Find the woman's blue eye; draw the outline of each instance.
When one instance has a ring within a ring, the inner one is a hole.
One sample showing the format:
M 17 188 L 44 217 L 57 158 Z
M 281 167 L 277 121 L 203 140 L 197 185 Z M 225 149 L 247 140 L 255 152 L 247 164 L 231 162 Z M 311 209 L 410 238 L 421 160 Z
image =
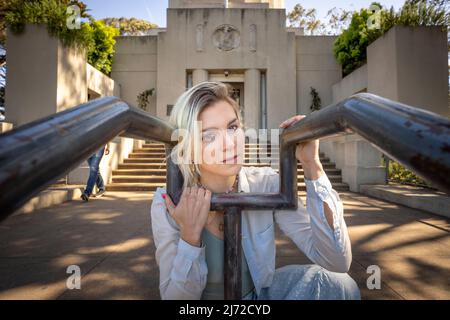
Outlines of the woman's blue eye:
M 203 136 L 203 141 L 207 143 L 213 142 L 215 140 L 215 136 L 213 135 L 207 135 Z

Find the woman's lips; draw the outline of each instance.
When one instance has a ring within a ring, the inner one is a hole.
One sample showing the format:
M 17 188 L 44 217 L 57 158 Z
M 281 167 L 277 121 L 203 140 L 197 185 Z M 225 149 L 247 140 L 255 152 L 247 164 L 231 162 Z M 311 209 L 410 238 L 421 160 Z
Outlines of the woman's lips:
M 233 156 L 235 157 L 229 158 L 224 160 L 223 163 L 228 163 L 226 164 L 233 163 L 237 163 L 237 161 L 238 155 Z

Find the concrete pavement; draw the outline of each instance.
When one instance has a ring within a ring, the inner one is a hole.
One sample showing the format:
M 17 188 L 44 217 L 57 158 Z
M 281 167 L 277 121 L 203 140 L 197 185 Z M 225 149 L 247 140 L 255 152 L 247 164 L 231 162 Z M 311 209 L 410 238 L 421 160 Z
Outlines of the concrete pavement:
M 155 261 L 150 222 L 151 192 L 108 192 L 104 197 L 84 203 L 76 200 L 33 212 L 14 215 L 0 224 L 0 299 L 159 299 L 158 282 L 158 268 Z M 363 299 L 450 299 L 450 219 L 437 216 L 354 193 L 340 193 L 345 205 L 345 215 L 352 241 L 353 259 L 350 274 L 357 282 L 362 292 Z M 290 241 L 277 230 L 277 266 L 309 262 Z M 66 288 L 67 267 L 74 264 L 81 267 L 81 290 L 70 290 Z M 381 270 L 381 290 L 367 290 L 366 282 L 370 274 L 366 273 L 368 265 L 378 265 Z

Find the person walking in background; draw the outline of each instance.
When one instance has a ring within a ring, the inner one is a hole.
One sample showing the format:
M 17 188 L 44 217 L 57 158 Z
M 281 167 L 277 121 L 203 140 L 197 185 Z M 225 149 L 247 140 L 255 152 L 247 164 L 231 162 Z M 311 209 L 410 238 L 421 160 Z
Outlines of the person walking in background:
M 93 191 L 94 185 L 97 185 L 98 191 L 95 195 L 95 197 L 101 197 L 105 192 L 105 187 L 104 182 L 99 169 L 99 165 L 102 158 L 104 154 L 107 155 L 109 154 L 109 143 L 105 146 L 101 147 L 98 151 L 89 157 L 87 161 L 89 165 L 89 170 L 90 170 L 88 179 L 86 187 L 84 191 L 81 196 L 81 199 L 87 202 Z

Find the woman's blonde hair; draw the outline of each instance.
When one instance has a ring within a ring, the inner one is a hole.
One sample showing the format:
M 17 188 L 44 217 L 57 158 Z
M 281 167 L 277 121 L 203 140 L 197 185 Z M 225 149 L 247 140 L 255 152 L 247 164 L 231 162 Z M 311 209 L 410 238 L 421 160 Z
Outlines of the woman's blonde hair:
M 236 101 L 230 96 L 230 92 L 227 85 L 221 82 L 202 82 L 185 91 L 177 100 L 171 113 L 169 121 L 176 129 L 183 129 L 176 131 L 184 136 L 177 138 L 179 142 L 172 150 L 170 155 L 172 160 L 179 167 L 184 179 L 183 188 L 190 187 L 199 183 L 199 179 L 201 174 L 199 167 L 198 162 L 193 163 L 194 154 L 198 151 L 197 147 L 201 145 L 201 134 L 198 119 L 201 112 L 206 108 L 220 101 L 225 101 L 229 103 L 235 111 L 239 124 L 241 121 L 240 108 Z M 193 144 L 193 141 L 198 142 Z

